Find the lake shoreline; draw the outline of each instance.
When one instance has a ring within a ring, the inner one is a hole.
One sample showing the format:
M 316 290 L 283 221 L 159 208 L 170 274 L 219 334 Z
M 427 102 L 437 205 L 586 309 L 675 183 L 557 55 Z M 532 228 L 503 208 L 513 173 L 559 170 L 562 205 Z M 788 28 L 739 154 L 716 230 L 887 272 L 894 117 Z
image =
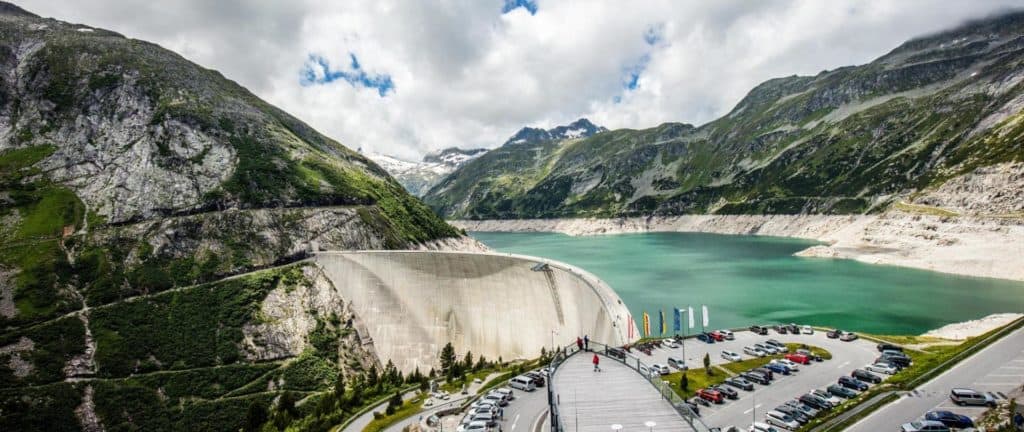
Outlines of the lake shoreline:
M 876 215 L 697 215 L 614 218 L 521 219 L 513 220 L 454 220 L 448 222 L 467 231 L 500 232 L 554 232 L 574 236 L 669 232 L 688 232 L 786 237 L 814 240 L 826 243 L 799 251 L 794 255 L 807 258 L 850 259 L 866 263 L 900 266 L 960 275 L 1024 281 L 1024 220 L 1018 218 L 960 217 L 941 216 L 897 211 L 890 211 Z

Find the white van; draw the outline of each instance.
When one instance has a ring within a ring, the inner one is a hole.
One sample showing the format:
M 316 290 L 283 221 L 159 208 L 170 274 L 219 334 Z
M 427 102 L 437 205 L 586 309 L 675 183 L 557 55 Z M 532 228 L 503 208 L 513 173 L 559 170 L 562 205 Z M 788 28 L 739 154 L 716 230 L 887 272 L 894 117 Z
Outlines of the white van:
M 514 389 L 518 389 L 523 391 L 530 392 L 534 391 L 536 388 L 531 378 L 523 376 L 518 376 L 511 379 L 509 386 Z

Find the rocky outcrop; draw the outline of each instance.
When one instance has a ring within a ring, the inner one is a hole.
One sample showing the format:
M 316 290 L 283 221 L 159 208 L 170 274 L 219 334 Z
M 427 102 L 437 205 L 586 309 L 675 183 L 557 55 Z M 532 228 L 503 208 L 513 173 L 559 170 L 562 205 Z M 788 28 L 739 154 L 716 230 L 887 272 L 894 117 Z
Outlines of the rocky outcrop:
M 951 179 L 938 187 L 927 191 L 915 199 L 912 203 L 935 207 L 964 215 L 987 216 L 1011 216 L 1024 217 L 1024 162 L 998 164 L 980 168 L 968 174 Z

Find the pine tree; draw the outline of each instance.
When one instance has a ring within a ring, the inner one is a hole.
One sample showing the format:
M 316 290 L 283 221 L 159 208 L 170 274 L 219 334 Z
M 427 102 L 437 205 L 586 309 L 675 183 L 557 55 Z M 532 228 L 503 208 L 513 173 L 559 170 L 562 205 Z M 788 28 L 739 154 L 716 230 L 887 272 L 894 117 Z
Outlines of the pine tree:
M 463 365 L 461 369 L 466 370 L 470 370 L 472 369 L 474 364 L 473 361 L 473 356 L 471 352 L 472 351 L 467 351 L 467 352 L 463 360 L 462 365 Z
M 403 402 L 402 397 L 400 391 L 396 391 L 389 400 L 388 405 L 385 412 L 389 415 L 394 413 L 398 409 L 402 406 Z
M 376 366 L 372 365 L 367 375 L 366 380 L 366 384 L 368 388 L 376 388 L 379 383 L 379 375 Z
M 442 349 L 440 355 L 440 361 L 442 372 L 446 374 L 449 374 L 456 361 L 454 349 L 451 343 L 449 341 Z
M 684 391 L 688 389 L 688 381 L 687 372 L 683 371 L 682 375 L 681 375 L 679 384 L 680 388 Z
M 710 376 L 713 375 L 711 367 L 711 363 L 709 354 L 707 352 L 703 358 L 703 362 L 706 373 Z
M 340 401 L 345 395 L 345 384 L 344 377 L 342 373 L 338 373 L 336 380 L 334 384 L 334 389 L 333 389 L 335 397 Z
M 264 423 L 268 420 L 269 414 L 265 403 L 261 400 L 255 400 L 249 405 L 246 417 L 244 428 L 244 432 L 255 432 L 259 431 Z

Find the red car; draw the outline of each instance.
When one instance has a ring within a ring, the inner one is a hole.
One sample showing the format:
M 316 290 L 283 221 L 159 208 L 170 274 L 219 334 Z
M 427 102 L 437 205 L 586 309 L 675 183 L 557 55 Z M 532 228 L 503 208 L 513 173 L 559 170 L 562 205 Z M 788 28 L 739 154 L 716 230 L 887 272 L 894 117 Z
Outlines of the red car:
M 697 396 L 708 401 L 718 404 L 723 402 L 723 396 L 719 391 L 711 389 L 699 389 L 696 393 Z
M 720 333 L 720 332 L 716 330 L 711 332 L 710 335 L 715 341 L 719 341 L 719 342 L 724 340 L 724 335 Z
M 793 362 L 806 365 L 810 363 L 809 357 L 803 354 L 795 353 L 785 354 L 785 358 Z

